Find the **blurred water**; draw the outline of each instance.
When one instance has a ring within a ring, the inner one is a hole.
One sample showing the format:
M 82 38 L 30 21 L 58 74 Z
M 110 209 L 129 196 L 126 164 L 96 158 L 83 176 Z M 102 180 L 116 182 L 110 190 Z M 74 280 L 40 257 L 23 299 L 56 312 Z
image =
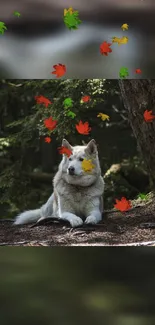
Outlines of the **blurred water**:
M 66 65 L 68 71 L 63 78 L 119 78 L 119 69 L 123 66 L 128 67 L 130 78 L 136 78 L 135 69 L 140 68 L 142 71 L 142 75 L 138 75 L 138 78 L 154 78 L 155 58 L 153 54 L 155 49 L 155 22 L 154 18 L 155 8 L 155 3 L 150 0 L 128 0 L 124 1 L 120 0 L 101 1 L 89 0 L 89 6 L 87 1 L 79 1 L 75 0 L 70 2 L 60 0 L 56 1 L 52 0 L 43 1 L 39 0 L 22 1 L 21 4 L 14 0 L 7 0 L 0 5 L 1 18 L 0 20 L 5 22 L 8 28 L 4 35 L 0 35 L 0 78 L 56 78 L 51 73 L 55 64 L 61 63 Z M 63 8 L 73 6 L 73 8 L 78 10 L 82 23 L 77 31 L 69 31 L 63 23 Z M 104 41 L 110 42 L 113 36 L 121 37 L 126 36 L 130 38 L 128 44 L 119 46 L 115 44 L 112 45 L 113 52 L 106 56 L 100 54 L 99 46 Z M 120 28 L 123 23 L 129 23 L 129 31 L 123 32 Z M 13 10 L 18 10 L 22 15 L 18 18 L 13 16 Z
M 129 248 L 118 249 L 102 248 L 31 248 L 0 248 L 0 257 L 0 322 L 2 325 L 15 324 L 32 324 L 57 325 L 61 324 L 70 325 L 88 324 L 131 325 L 153 325 L 155 321 L 154 298 L 155 279 L 154 275 L 155 271 L 154 254 L 153 249 L 141 248 L 135 249 Z

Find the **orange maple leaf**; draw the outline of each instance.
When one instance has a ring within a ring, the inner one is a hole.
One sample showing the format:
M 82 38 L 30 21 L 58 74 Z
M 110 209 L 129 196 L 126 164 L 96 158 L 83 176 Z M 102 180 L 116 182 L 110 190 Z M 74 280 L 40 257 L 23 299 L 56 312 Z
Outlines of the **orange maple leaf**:
M 37 104 L 44 104 L 47 108 L 49 104 L 52 104 L 52 102 L 48 99 L 45 97 L 41 95 L 39 96 L 35 96 L 35 101 L 36 99 Z
M 82 99 L 83 102 L 87 102 L 90 101 L 90 96 L 83 96 Z
M 69 158 L 71 154 L 72 156 L 72 151 L 67 148 L 63 146 L 62 146 L 58 148 L 60 154 L 64 154 L 68 156 Z
M 76 128 L 79 133 L 84 135 L 88 135 L 91 130 L 91 127 L 89 127 L 89 123 L 88 122 L 82 123 L 84 122 L 80 121 L 79 124 L 76 124 Z
M 155 119 L 155 116 L 153 115 L 152 114 L 152 110 L 149 111 L 147 110 L 146 109 L 143 115 L 146 122 L 150 122 L 154 120 L 152 119 Z
M 56 75 L 57 77 L 58 78 L 62 76 L 66 73 L 66 66 L 62 64 L 59 63 L 59 64 L 53 66 L 53 68 L 56 70 L 52 72 L 51 73 Z
M 106 57 L 108 54 L 109 53 L 113 52 L 111 51 L 113 50 L 109 47 L 113 44 L 111 43 L 107 43 L 105 40 L 100 46 L 100 52 L 103 56 L 103 53 Z
M 51 138 L 49 137 L 45 137 L 45 141 L 46 143 L 50 143 L 51 142 Z
M 50 131 L 54 130 L 57 124 L 57 121 L 52 119 L 52 117 L 50 117 L 44 120 L 44 125 L 45 125 L 47 129 L 52 130 Z
M 124 211 L 125 211 L 129 210 L 132 206 L 131 207 L 131 202 L 124 197 L 122 197 L 121 200 L 115 199 L 116 203 L 114 206 L 115 208 L 123 212 Z

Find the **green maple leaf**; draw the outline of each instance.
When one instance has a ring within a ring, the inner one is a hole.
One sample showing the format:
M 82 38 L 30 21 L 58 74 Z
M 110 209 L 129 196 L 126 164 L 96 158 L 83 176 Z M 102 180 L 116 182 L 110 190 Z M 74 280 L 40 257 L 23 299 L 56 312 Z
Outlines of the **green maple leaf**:
M 74 112 L 70 111 L 69 111 L 65 114 L 68 116 L 72 118 L 75 118 L 76 114 Z
M 4 22 L 0 22 L 0 33 L 3 34 L 4 34 L 4 31 L 7 30 L 7 27 L 6 27 Z
M 64 22 L 66 26 L 67 27 L 71 30 L 72 29 L 78 29 L 78 27 L 77 26 L 83 22 L 78 18 L 79 13 L 77 12 L 79 11 L 76 11 L 72 13 L 68 12 L 67 13 L 64 17 Z
M 125 77 L 129 76 L 128 68 L 124 67 L 122 67 L 119 72 L 120 79 L 121 78 L 127 78 Z
M 66 109 L 67 108 L 72 107 L 73 103 L 72 99 L 70 98 L 66 98 L 63 103 Z
M 147 195 L 142 193 L 141 192 L 138 196 L 138 198 L 142 198 L 140 199 L 145 200 L 147 197 Z
M 15 11 L 14 14 L 14 16 L 20 17 L 22 15 L 17 11 Z

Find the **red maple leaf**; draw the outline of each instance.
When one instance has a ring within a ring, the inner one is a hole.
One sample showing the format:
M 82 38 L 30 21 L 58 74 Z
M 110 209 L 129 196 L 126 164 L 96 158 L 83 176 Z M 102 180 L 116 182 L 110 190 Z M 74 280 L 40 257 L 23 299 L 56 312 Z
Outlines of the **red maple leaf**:
M 51 142 L 51 138 L 49 137 L 45 137 L 45 141 L 46 143 L 50 143 Z
M 72 151 L 67 148 L 63 146 L 62 146 L 58 148 L 60 154 L 64 154 L 68 156 L 69 158 L 71 154 L 72 156 Z
M 39 96 L 35 96 L 35 101 L 36 99 L 37 104 L 44 104 L 47 108 L 49 104 L 52 104 L 52 102 L 48 99 L 45 97 L 41 95 Z
M 62 64 L 56 64 L 58 65 L 54 65 L 53 68 L 56 70 L 50 73 L 57 75 L 57 79 L 58 78 L 62 76 L 66 73 L 66 66 Z
M 121 200 L 115 199 L 116 203 L 114 206 L 114 207 L 122 212 L 129 210 L 132 206 L 131 207 L 131 202 L 124 197 L 122 197 Z
M 103 54 L 107 56 L 109 52 L 110 54 L 112 51 L 113 50 L 109 47 L 113 44 L 111 43 L 107 43 L 105 40 L 100 46 L 100 52 L 103 56 Z
M 50 131 L 54 130 L 57 124 L 57 121 L 52 119 L 52 117 L 50 117 L 44 120 L 44 125 L 45 125 L 47 129 L 52 130 Z
M 147 110 L 146 109 L 143 115 L 146 122 L 150 122 L 154 120 L 152 119 L 155 119 L 155 116 L 152 115 L 152 110 L 149 111 Z
M 137 69 L 136 68 L 135 73 L 140 74 L 142 73 L 141 69 Z
M 88 122 L 82 123 L 84 122 L 80 121 L 79 124 L 76 124 L 76 128 L 79 133 L 84 135 L 88 135 L 91 130 L 91 127 L 89 127 L 89 123 Z
M 83 102 L 87 102 L 90 101 L 90 96 L 83 96 L 82 99 Z

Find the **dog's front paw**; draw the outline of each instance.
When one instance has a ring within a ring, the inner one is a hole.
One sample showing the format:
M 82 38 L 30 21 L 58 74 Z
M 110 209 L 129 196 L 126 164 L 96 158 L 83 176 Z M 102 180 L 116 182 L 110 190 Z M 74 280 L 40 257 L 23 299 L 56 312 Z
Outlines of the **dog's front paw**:
M 68 221 L 73 228 L 76 227 L 81 226 L 83 224 L 83 220 L 79 217 L 73 214 L 74 213 L 65 212 L 61 215 L 61 219 L 66 220 Z
M 83 220 L 79 217 L 75 216 L 76 217 L 72 217 L 69 221 L 71 225 L 73 228 L 76 227 L 81 226 L 83 224 Z
M 85 221 L 86 224 L 97 224 L 98 222 L 97 218 L 95 216 L 91 215 L 87 217 Z

